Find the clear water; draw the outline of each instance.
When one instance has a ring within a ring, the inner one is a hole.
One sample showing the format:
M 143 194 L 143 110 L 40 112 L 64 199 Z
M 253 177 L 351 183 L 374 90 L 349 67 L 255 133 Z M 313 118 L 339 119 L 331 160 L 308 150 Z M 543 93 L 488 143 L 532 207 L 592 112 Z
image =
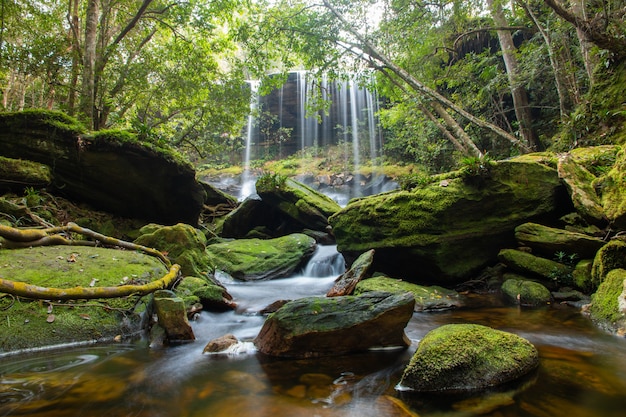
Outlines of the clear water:
M 152 417 L 241 416 L 291 417 L 296 416 L 459 416 L 521 416 L 614 417 L 626 415 L 626 340 L 602 333 L 575 309 L 559 305 L 541 309 L 525 309 L 503 306 L 495 296 L 472 297 L 465 308 L 439 313 L 415 313 L 405 331 L 414 343 L 408 350 L 372 352 L 324 359 L 272 359 L 243 348 L 245 353 L 229 355 L 210 355 L 201 353 L 207 341 L 230 332 L 246 342 L 255 337 L 264 320 L 257 312 L 275 300 L 325 294 L 339 273 L 320 276 L 322 269 L 318 273 L 279 280 L 251 283 L 225 282 L 240 307 L 235 313 L 203 313 L 193 325 L 197 340 L 193 343 L 162 349 L 151 349 L 145 339 L 134 343 L 71 348 L 0 358 L 0 416 L 148 416 Z M 430 330 L 445 323 L 478 323 L 519 334 L 534 343 L 540 351 L 541 364 L 538 370 L 523 380 L 495 390 L 468 395 L 420 395 L 397 392 L 394 388 L 419 341 Z M 318 253 L 318 259 L 329 254 Z M 338 260 L 330 256 L 329 263 Z

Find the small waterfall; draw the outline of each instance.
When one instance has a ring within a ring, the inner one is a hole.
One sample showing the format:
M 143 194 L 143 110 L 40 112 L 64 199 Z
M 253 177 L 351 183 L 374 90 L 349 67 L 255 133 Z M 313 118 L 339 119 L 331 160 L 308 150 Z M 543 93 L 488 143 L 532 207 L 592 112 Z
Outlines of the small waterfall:
M 338 251 L 337 253 L 336 245 L 321 245 L 317 247 L 316 251 L 305 267 L 302 275 L 308 277 L 321 277 L 336 276 L 340 275 L 344 272 L 346 267 L 344 258 Z

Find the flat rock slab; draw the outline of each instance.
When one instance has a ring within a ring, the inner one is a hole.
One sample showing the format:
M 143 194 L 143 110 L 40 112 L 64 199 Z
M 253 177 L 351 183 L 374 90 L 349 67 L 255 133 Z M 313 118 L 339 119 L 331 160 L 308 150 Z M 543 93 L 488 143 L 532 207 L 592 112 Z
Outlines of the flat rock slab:
M 406 347 L 410 344 L 403 331 L 412 315 L 415 301 L 413 295 L 409 293 L 395 294 L 379 292 L 371 292 L 362 296 L 310 297 L 289 302 L 268 317 L 255 341 L 258 350 L 266 355 L 284 357 L 313 357 L 338 355 L 381 347 Z

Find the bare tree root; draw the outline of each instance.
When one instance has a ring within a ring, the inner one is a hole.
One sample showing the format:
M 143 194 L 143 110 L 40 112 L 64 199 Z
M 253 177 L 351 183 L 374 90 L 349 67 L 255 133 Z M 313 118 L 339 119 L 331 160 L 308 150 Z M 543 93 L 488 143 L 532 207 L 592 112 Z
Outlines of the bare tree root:
M 12 295 L 30 299 L 57 300 L 93 299 L 104 298 L 117 298 L 135 295 L 143 296 L 158 290 L 169 288 L 176 280 L 179 274 L 180 266 L 174 263 L 168 273 L 160 279 L 143 285 L 125 285 L 113 287 L 83 287 L 79 286 L 65 289 L 42 287 L 21 282 L 6 280 L 0 278 L 0 292 L 8 293 Z
M 125 249 L 139 251 L 159 259 L 169 268 L 169 272 L 160 279 L 143 285 L 125 285 L 113 287 L 83 287 L 79 286 L 65 289 L 42 287 L 22 282 L 0 279 L 0 292 L 30 299 L 59 300 L 109 298 L 116 298 L 137 295 L 143 296 L 157 290 L 169 288 L 176 282 L 180 271 L 180 266 L 176 264 L 172 265 L 169 259 L 160 251 L 140 245 L 103 235 L 86 228 L 81 227 L 74 223 L 69 223 L 65 226 L 53 227 L 42 229 L 21 229 L 0 225 L 0 231 L 1 245 L 6 248 L 19 248 L 56 245 L 94 246 L 99 242 L 103 245 L 120 247 Z M 71 232 L 84 236 L 91 237 L 95 241 L 79 240 L 71 239 Z
M 169 268 L 172 264 L 167 257 L 161 252 L 155 249 L 103 235 L 86 228 L 81 227 L 74 223 L 70 222 L 65 226 L 61 226 L 44 229 L 18 229 L 0 224 L 0 237 L 4 238 L 3 246 L 6 248 L 18 248 L 53 245 L 73 245 L 90 246 L 95 244 L 93 242 L 85 241 L 76 241 L 61 234 L 65 233 L 74 233 L 90 237 L 104 245 L 115 246 L 127 249 L 140 251 L 159 259 Z

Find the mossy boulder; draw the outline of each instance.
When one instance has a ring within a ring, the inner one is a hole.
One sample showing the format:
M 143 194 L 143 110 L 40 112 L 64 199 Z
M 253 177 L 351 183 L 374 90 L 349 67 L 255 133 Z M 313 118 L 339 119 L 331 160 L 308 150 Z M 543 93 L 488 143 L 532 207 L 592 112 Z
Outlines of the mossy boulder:
M 522 245 L 531 247 L 535 253 L 551 257 L 558 253 L 562 253 L 568 256 L 572 256 L 576 259 L 590 259 L 594 257 L 596 253 L 606 242 L 601 239 L 579 233 L 546 226 L 535 223 L 525 223 L 515 228 L 515 239 Z
M 369 292 L 377 291 L 381 292 L 400 293 L 408 292 L 414 295 L 415 301 L 414 311 L 427 311 L 444 310 L 459 307 L 463 304 L 461 298 L 457 291 L 447 289 L 439 286 L 422 286 L 403 281 L 403 280 L 380 276 L 377 276 L 360 281 L 355 288 L 354 295 L 360 295 Z
M 593 260 L 589 259 L 583 259 L 576 264 L 572 272 L 573 286 L 578 289 L 588 294 L 592 291 L 593 286 L 592 281 L 592 276 L 591 272 L 592 270 Z
M 504 249 L 499 252 L 498 259 L 506 265 L 510 270 L 525 276 L 535 277 L 552 286 L 561 285 L 570 285 L 572 280 L 571 274 L 573 267 L 552 260 L 537 256 L 527 252 L 514 249 Z
M 475 324 L 448 324 L 431 331 L 420 341 L 419 346 L 405 370 L 397 389 L 426 392 L 472 391 L 497 386 L 517 379 L 529 373 L 539 365 L 538 350 L 528 341 L 514 334 Z
M 289 357 L 313 357 L 339 355 L 384 347 L 407 347 L 410 343 L 403 331 L 413 313 L 414 297 L 409 293 L 396 294 L 373 292 L 361 296 L 321 297 L 308 297 L 288 302 L 274 313 L 269 315 L 254 342 L 259 351 L 270 356 Z
M 611 169 L 604 175 L 598 185 L 601 189 L 601 201 L 606 215 L 612 226 L 616 229 L 626 229 L 626 150 L 622 149 L 617 155 L 615 163 Z
M 197 229 L 187 224 L 180 223 L 172 226 L 164 226 L 153 224 L 146 225 L 139 230 L 141 234 L 133 243 L 156 249 L 165 253 L 172 262 L 180 265 L 182 274 L 186 276 L 203 276 L 214 270 L 209 258 L 205 251 L 206 247 L 206 237 Z
M 591 291 L 597 289 L 604 280 L 607 274 L 614 269 L 626 269 L 626 242 L 620 239 L 613 239 L 600 250 L 597 253 L 593 261 L 591 272 Z
M 322 194 L 303 184 L 288 178 L 273 174 L 268 174 L 261 177 L 257 180 L 256 187 L 257 192 L 263 201 L 298 223 L 304 228 L 321 231 L 326 231 L 329 225 L 328 218 L 340 210 L 340 206 L 332 199 Z
M 151 302 L 151 296 L 100 299 L 84 301 L 78 300 L 62 302 L 19 299 L 0 293 L 0 352 L 49 346 L 61 344 L 111 340 L 116 336 L 132 336 L 145 329 L 149 317 L 146 313 Z M 112 287 L 122 284 L 142 284 L 162 278 L 168 271 L 158 259 L 136 252 L 93 247 L 50 246 L 14 250 L 0 249 L 0 278 L 28 283 L 44 287 L 67 288 L 78 286 L 87 287 L 93 286 Z
M 212 244 L 207 247 L 206 252 L 210 262 L 216 269 L 224 272 L 236 279 L 247 281 L 280 278 L 290 275 L 303 265 L 313 254 L 316 248 L 316 243 L 314 239 L 303 234 L 293 234 L 283 237 L 265 240 L 261 239 L 242 239 Z
M 169 224 L 180 222 L 196 225 L 206 197 L 204 189 L 196 179 L 194 168 L 171 149 L 146 142 L 140 142 L 135 134 L 125 131 L 101 131 L 88 135 L 84 127 L 75 119 L 62 113 L 42 110 L 29 111 L 0 114 L 0 155 L 10 158 L 34 161 L 51 167 L 53 178 L 53 191 L 72 200 L 90 204 L 94 208 L 122 216 Z
M 501 289 L 507 301 L 513 304 L 525 306 L 539 306 L 549 304 L 552 298 L 549 290 L 545 286 L 540 283 L 528 280 L 516 279 L 507 279 L 502 285 Z
M 589 224 L 602 225 L 606 225 L 606 216 L 599 197 L 593 185 L 595 179 L 597 178 L 581 164 L 577 163 L 575 159 L 569 154 L 562 154 L 559 159 L 558 168 L 559 176 L 563 181 L 567 188 L 575 209 Z
M 596 291 L 592 296 L 591 306 L 589 310 L 591 318 L 601 327 L 622 336 L 626 336 L 626 269 L 612 269 L 607 275 Z
M 175 288 L 175 293 L 184 300 L 187 308 L 199 302 L 204 309 L 211 311 L 219 311 L 230 310 L 236 308 L 236 304 L 232 301 L 233 297 L 228 293 L 225 287 L 209 279 L 189 276 L 185 276 Z
M 31 161 L 8 158 L 0 156 L 0 192 L 9 192 L 7 191 L 20 192 L 28 187 L 39 188 L 49 185 L 52 181 L 52 177 L 49 166 Z
M 302 230 L 302 226 L 294 222 L 280 211 L 262 200 L 258 195 L 252 195 L 244 200 L 239 206 L 225 217 L 220 233 L 220 236 L 227 238 L 255 238 L 265 236 L 266 238 L 277 237 L 286 234 L 298 232 Z
M 353 263 L 347 271 L 338 277 L 333 286 L 327 293 L 327 297 L 350 295 L 354 292 L 355 288 L 362 279 L 366 278 L 370 274 L 371 276 L 370 268 L 373 262 L 375 251 L 371 250 L 360 255 Z
M 158 318 L 158 325 L 164 329 L 168 342 L 182 342 L 195 340 L 195 336 L 187 318 L 187 313 L 184 300 L 176 295 L 173 291 L 167 290 L 159 290 L 154 293 L 154 306 L 156 314 Z
M 490 168 L 490 176 L 482 179 L 480 186 L 473 185 L 464 178 L 451 176 L 444 182 L 429 184 L 411 191 L 400 191 L 363 198 L 352 202 L 329 219 L 340 251 L 349 262 L 365 250 L 376 249 L 374 268 L 390 276 L 405 276 L 406 271 L 415 271 L 407 280 L 418 283 L 453 284 L 461 282 L 482 268 L 495 263 L 499 249 L 513 244 L 515 227 L 522 223 L 542 219 L 555 219 L 563 213 L 565 206 L 571 206 L 555 169 L 527 158 L 499 162 Z

